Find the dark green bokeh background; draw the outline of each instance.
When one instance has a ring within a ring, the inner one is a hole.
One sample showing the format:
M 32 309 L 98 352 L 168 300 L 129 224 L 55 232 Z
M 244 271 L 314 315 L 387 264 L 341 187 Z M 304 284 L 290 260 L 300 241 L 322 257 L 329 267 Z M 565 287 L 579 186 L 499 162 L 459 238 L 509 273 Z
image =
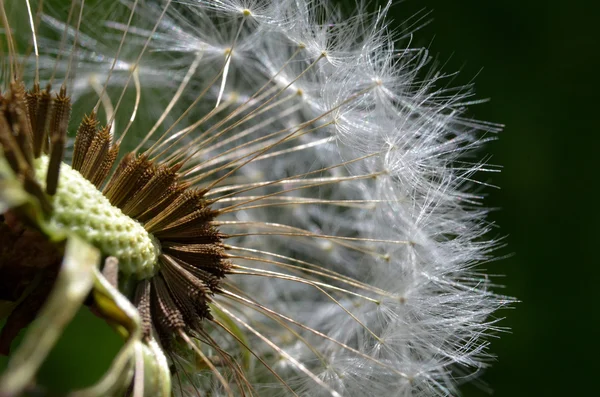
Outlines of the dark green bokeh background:
M 471 108 L 475 118 L 506 124 L 498 140 L 486 148 L 493 156 L 490 162 L 504 166 L 501 174 L 490 175 L 487 181 L 499 186 L 500 190 L 488 189 L 487 205 L 501 209 L 489 217 L 500 226 L 499 234 L 507 235 L 507 247 L 498 254 L 515 254 L 509 258 L 486 266 L 490 273 L 506 275 L 499 282 L 507 286 L 500 292 L 517 297 L 522 302 L 500 314 L 507 318 L 500 324 L 513 330 L 493 342 L 491 349 L 499 358 L 481 378 L 493 388 L 493 395 L 503 397 L 532 396 L 594 396 L 599 391 L 595 382 L 598 353 L 598 324 L 599 259 L 594 259 L 593 250 L 599 246 L 598 188 L 598 151 L 600 142 L 598 84 L 600 37 L 597 26 L 600 15 L 600 3 L 595 1 L 517 0 L 408 0 L 394 5 L 391 13 L 398 23 L 420 9 L 432 10 L 433 21 L 415 34 L 413 44 L 427 46 L 443 61 L 448 60 L 445 71 L 462 70 L 458 82 L 467 83 L 475 76 L 477 98 L 491 98 L 491 102 Z M 482 389 L 470 385 L 462 388 L 466 397 L 490 395 Z
M 411 46 L 427 46 L 444 64 L 444 71 L 462 70 L 456 84 L 467 84 L 475 77 L 477 98 L 491 98 L 490 102 L 471 108 L 475 118 L 506 124 L 506 129 L 485 149 L 493 156 L 490 162 L 504 166 L 502 173 L 483 176 L 501 189 L 488 189 L 487 206 L 500 208 L 489 217 L 500 226 L 496 234 L 506 236 L 507 247 L 500 250 L 497 255 L 514 255 L 486 266 L 489 273 L 506 275 L 496 281 L 507 286 L 498 292 L 517 297 L 521 302 L 499 314 L 507 318 L 500 324 L 513 330 L 492 342 L 491 350 L 499 358 L 481 378 L 493 389 L 493 395 L 502 397 L 535 396 L 593 396 L 596 390 L 593 365 L 597 360 L 597 296 L 600 261 L 592 259 L 592 250 L 600 246 L 598 229 L 599 221 L 596 195 L 598 151 L 600 142 L 597 78 L 600 36 L 595 28 L 600 12 L 599 2 L 544 0 L 409 0 L 394 3 L 391 13 L 396 27 L 420 10 L 432 11 L 430 18 L 434 20 L 415 33 Z M 94 345 L 76 361 L 64 350 L 57 350 L 41 375 L 48 385 L 70 373 L 76 384 L 90 384 L 90 357 L 101 368 L 107 365 L 114 352 L 116 340 L 99 320 L 85 314 L 70 331 L 69 341 L 59 348 L 78 352 L 93 339 Z M 465 397 L 488 396 L 489 388 L 470 384 L 462 388 Z M 343 0 L 350 12 L 355 0 Z

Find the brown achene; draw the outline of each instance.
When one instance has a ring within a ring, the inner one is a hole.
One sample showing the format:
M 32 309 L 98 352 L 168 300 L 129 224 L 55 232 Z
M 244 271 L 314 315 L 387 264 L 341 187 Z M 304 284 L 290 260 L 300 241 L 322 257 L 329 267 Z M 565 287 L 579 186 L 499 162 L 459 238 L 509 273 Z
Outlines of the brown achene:
M 149 338 L 154 326 L 163 344 L 168 345 L 173 335 L 180 335 L 184 332 L 202 333 L 202 319 L 212 319 L 208 305 L 213 294 L 219 291 L 219 284 L 231 267 L 221 240 L 225 237 L 211 223 L 217 213 L 208 207 L 203 193 L 193 189 L 179 175 L 180 164 L 171 165 L 151 160 L 144 154 L 127 153 L 117 164 L 114 172 L 108 177 L 119 152 L 119 145 L 113 142 L 110 126 L 100 127 L 94 111 L 88 116 L 84 117 L 77 131 L 71 167 L 76 170 L 98 188 L 102 188 L 105 196 L 126 215 L 142 223 L 147 231 L 156 237 L 162 249 L 158 259 L 159 270 L 154 277 L 137 281 L 133 300 L 141 315 L 144 335 Z M 0 96 L 0 142 L 5 156 L 11 168 L 22 182 L 25 190 L 37 198 L 45 214 L 49 216 L 52 211 L 52 198 L 60 181 L 60 168 L 64 154 L 71 104 L 64 87 L 57 93 L 52 93 L 50 85 L 42 92 L 37 85 L 30 91 L 26 91 L 22 82 L 13 82 L 10 89 Z M 30 304 L 20 304 L 21 310 L 14 311 L 3 331 L 3 342 L 8 345 L 15 334 L 14 329 L 27 325 L 23 318 L 33 319 L 35 315 L 31 302 L 39 303 L 39 293 L 30 293 Z M 44 155 L 50 158 L 45 190 L 35 179 L 34 160 Z M 7 239 L 13 231 L 2 218 L 0 238 Z M 24 235 L 32 244 L 41 238 L 32 230 Z M 27 272 L 13 272 L 16 284 L 22 284 L 18 278 L 27 276 Z M 53 260 L 43 266 L 55 266 L 61 259 L 55 254 Z M 24 228 L 28 219 L 20 219 L 19 227 Z

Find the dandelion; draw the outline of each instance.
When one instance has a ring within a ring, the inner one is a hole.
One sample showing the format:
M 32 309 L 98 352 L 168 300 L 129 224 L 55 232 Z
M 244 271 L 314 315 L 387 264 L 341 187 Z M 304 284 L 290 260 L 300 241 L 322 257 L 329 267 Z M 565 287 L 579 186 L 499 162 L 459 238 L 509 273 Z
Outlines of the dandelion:
M 0 349 L 12 357 L 0 380 L 0 394 L 17 395 L 44 387 L 34 383 L 35 373 L 78 307 L 86 305 L 124 337 L 125 344 L 101 381 L 76 395 L 177 395 L 444 396 L 457 393 L 457 386 L 487 366 L 487 334 L 498 329 L 492 313 L 511 301 L 490 291 L 491 282 L 476 266 L 491 259 L 497 241 L 485 239 L 490 228 L 472 174 L 496 169 L 468 158 L 499 126 L 466 118 L 465 107 L 472 103 L 470 87 L 449 87 L 449 76 L 433 70 L 427 50 L 396 46 L 411 33 L 394 32 L 386 19 L 389 3 L 370 15 L 360 4 L 353 15 L 344 15 L 326 1 L 280 0 L 150 1 L 128 0 L 108 5 L 73 0 L 64 10 L 60 1 L 28 2 L 14 7 L 0 0 L 3 35 L 0 110 L 0 258 L 0 299 L 11 303 L 0 339 Z M 30 325 L 20 346 L 11 346 L 18 331 Z M 17 8 L 27 6 L 26 20 Z

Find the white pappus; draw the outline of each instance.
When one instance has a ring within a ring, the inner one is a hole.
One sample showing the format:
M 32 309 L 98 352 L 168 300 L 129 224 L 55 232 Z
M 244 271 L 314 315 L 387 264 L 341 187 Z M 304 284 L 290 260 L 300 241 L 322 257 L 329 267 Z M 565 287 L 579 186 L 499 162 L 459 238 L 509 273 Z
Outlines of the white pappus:
M 491 229 L 474 174 L 498 170 L 478 160 L 479 149 L 501 126 L 467 118 L 465 108 L 473 103 L 471 87 L 451 87 L 450 77 L 437 70 L 427 49 L 410 48 L 411 32 L 396 32 L 388 15 L 391 0 L 370 13 L 361 1 L 349 15 L 331 0 L 169 0 L 155 1 L 125 0 L 108 6 L 90 0 L 68 3 L 46 0 L 36 23 L 40 54 L 36 67 L 30 58 L 24 76 L 40 73 L 39 82 L 64 83 L 73 102 L 73 120 L 94 108 L 105 117 L 117 142 L 171 165 L 181 162 L 177 172 L 182 181 L 203 191 L 203 197 L 216 214 L 209 224 L 221 233 L 220 245 L 229 267 L 207 300 L 213 315 L 201 319 L 198 333 L 187 332 L 199 340 L 204 364 L 200 369 L 189 349 L 171 346 L 163 330 L 156 332 L 171 365 L 179 370 L 173 382 L 175 393 L 209 395 L 446 396 L 458 394 L 458 386 L 488 365 L 487 336 L 499 330 L 494 312 L 513 301 L 490 290 L 492 283 L 477 267 L 493 259 L 499 242 L 488 236 Z M 156 235 L 159 259 L 173 246 L 160 230 Z M 31 38 L 31 31 L 12 26 L 22 37 Z M 237 337 L 240 332 L 253 355 L 249 356 Z M 412 31 L 423 22 L 418 16 L 412 18 Z M 67 146 L 67 157 L 71 156 L 72 141 Z

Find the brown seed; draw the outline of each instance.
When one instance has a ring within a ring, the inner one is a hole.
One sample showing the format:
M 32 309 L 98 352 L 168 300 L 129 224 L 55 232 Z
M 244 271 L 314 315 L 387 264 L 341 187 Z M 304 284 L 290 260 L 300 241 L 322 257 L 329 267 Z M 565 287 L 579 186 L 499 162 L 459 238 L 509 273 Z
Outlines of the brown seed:
M 204 208 L 205 204 L 203 198 L 203 193 L 196 190 L 187 190 L 162 212 L 157 215 L 157 216 L 146 223 L 145 228 L 150 232 L 154 232 L 162 229 L 173 222 L 176 221 L 198 209 Z
M 64 151 L 64 146 L 66 142 L 66 134 L 71 111 L 71 100 L 66 94 L 66 88 L 62 87 L 54 102 L 54 107 L 51 120 L 49 126 L 49 132 L 51 143 L 50 160 L 47 172 L 46 181 L 46 192 L 50 195 L 55 195 L 58 184 L 59 172 L 63 157 Z
M 96 135 L 98 129 L 99 121 L 97 120 L 96 113 L 92 112 L 89 116 L 85 115 L 77 131 L 75 140 L 72 164 L 72 168 L 79 171 L 81 168 L 85 159 L 89 148 L 95 135 Z
M 152 304 L 153 318 L 157 326 L 161 328 L 164 333 L 174 333 L 179 330 L 187 328 L 183 315 L 174 302 L 164 281 L 161 277 L 157 276 L 152 278 Z
M 114 206 L 121 208 L 130 198 L 146 184 L 147 180 L 147 171 L 152 165 L 145 155 L 137 156 L 130 154 L 124 157 L 119 164 L 115 173 L 110 179 L 103 191 L 104 194 Z
M 129 201 L 122 209 L 124 213 L 132 217 L 135 217 L 153 205 L 154 201 L 174 183 L 175 183 L 178 177 L 175 170 L 167 165 L 164 164 L 157 167 L 152 177 L 144 187 L 132 197 Z
M 98 189 L 104 182 L 115 162 L 119 152 L 120 146 L 119 144 L 116 144 L 111 147 L 108 154 L 105 157 L 98 171 L 95 176 L 91 181 Z
M 46 89 L 40 92 L 37 106 L 35 126 L 33 131 L 34 153 L 35 158 L 40 158 L 42 152 L 48 154 L 48 140 L 47 125 L 52 111 L 53 103 L 51 93 L 51 87 L 49 84 Z
M 143 336 L 150 339 L 152 330 L 151 305 L 151 284 L 149 280 L 142 280 L 138 283 L 135 294 L 134 303 L 138 310 L 141 320 L 141 325 Z
M 93 183 L 97 178 L 97 173 L 101 171 L 101 167 L 109 153 L 112 140 L 112 135 L 110 131 L 110 125 L 103 128 L 93 137 L 86 154 L 85 158 L 81 167 L 80 172 L 84 177 Z

